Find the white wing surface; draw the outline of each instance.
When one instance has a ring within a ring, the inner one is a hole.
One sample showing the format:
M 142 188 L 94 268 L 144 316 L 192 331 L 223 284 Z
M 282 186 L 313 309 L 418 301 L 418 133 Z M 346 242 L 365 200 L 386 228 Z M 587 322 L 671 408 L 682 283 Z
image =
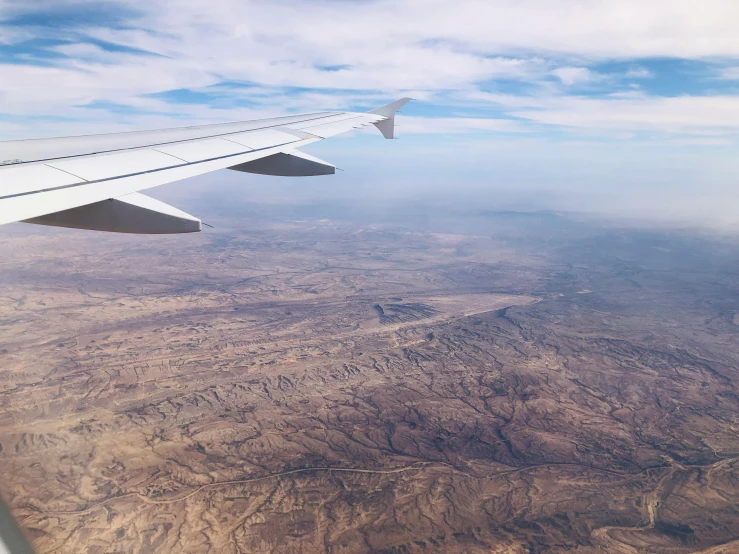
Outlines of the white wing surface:
M 142 190 L 224 168 L 253 173 L 288 176 L 326 175 L 335 172 L 334 166 L 298 151 L 299 147 L 371 124 L 375 125 L 386 138 L 393 138 L 395 112 L 408 102 L 407 97 L 367 113 L 341 112 L 321 112 L 271 119 L 150 131 L 46 139 L 0 142 L 0 224 L 21 221 L 40 224 L 96 230 L 135 233 L 181 233 L 201 230 L 200 220 L 172 207 L 137 193 Z

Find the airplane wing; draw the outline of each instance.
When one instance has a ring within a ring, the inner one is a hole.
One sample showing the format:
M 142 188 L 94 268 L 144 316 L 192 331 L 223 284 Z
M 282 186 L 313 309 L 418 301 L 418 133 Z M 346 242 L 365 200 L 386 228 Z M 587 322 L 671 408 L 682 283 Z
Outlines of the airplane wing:
M 145 189 L 225 168 L 243 172 L 285 176 L 304 176 L 333 174 L 336 166 L 300 152 L 300 147 L 358 128 L 373 124 L 389 139 L 394 137 L 394 119 L 396 112 L 411 99 L 404 98 L 366 113 L 346 112 L 321 112 L 270 119 L 139 132 L 0 142 L 0 224 L 20 221 L 39 224 L 84 229 L 131 233 L 180 233 L 201 231 L 201 221 L 195 217 L 140 193 Z

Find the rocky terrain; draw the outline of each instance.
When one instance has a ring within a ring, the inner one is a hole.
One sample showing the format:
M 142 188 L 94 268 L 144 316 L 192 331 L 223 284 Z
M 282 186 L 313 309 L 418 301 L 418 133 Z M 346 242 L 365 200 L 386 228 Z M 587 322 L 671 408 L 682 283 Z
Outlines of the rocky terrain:
M 739 243 L 684 233 L 606 227 L 550 214 L 476 213 L 461 226 L 445 221 L 433 227 L 389 220 L 372 224 L 327 219 L 252 216 L 239 224 L 224 214 L 214 231 L 183 237 L 132 237 L 18 226 L 2 228 L 0 248 L 0 490 L 40 552 L 291 552 L 722 553 L 739 552 Z

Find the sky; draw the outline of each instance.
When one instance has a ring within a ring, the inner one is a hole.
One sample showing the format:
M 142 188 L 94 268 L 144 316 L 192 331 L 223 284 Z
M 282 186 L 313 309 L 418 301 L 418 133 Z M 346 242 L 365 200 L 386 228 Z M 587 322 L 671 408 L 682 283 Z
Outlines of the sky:
M 308 185 L 316 194 L 371 199 L 466 198 L 492 208 L 579 210 L 711 226 L 739 226 L 739 41 L 737 34 L 739 3 L 734 0 L 485 0 L 309 0 L 127 0 L 123 2 L 64 0 L 0 0 L 0 140 L 144 129 L 241 120 L 322 109 L 367 110 L 406 95 L 415 99 L 398 117 L 397 142 L 363 132 L 313 145 L 309 151 L 345 169 L 331 184 Z M 225 184 L 251 191 L 227 171 L 186 184 Z

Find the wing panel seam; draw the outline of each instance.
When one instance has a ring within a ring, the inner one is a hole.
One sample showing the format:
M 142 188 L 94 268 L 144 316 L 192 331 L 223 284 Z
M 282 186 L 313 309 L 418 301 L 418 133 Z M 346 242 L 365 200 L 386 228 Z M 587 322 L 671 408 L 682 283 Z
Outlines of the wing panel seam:
M 224 137 L 221 137 L 222 140 L 226 141 L 244 148 L 248 148 L 250 152 L 251 151 L 255 151 L 259 149 L 254 149 L 246 145 Z
M 191 163 L 184 159 L 169 153 L 161 151 L 156 148 L 151 148 L 151 150 L 155 151 L 162 154 L 172 157 L 185 163 L 186 164 Z
M 45 166 L 57 171 L 60 171 L 67 174 L 72 176 L 85 182 L 90 182 L 82 177 L 72 173 L 66 170 L 52 166 L 47 164 L 42 164 Z M 0 199 L 4 198 L 6 197 L 0 197 Z M 52 190 L 54 189 L 49 189 Z
M 323 125 L 330 125 L 339 124 L 353 120 L 362 118 L 362 115 L 355 115 L 357 116 L 348 117 L 344 119 L 336 121 L 325 123 L 317 123 L 314 125 L 307 126 L 306 129 L 310 129 L 315 127 L 319 127 Z M 283 126 L 289 128 L 291 124 L 287 124 Z M 298 130 L 303 131 L 303 129 L 295 129 Z M 314 120 L 307 120 L 310 121 L 316 121 Z M 296 123 L 301 124 L 302 122 Z

